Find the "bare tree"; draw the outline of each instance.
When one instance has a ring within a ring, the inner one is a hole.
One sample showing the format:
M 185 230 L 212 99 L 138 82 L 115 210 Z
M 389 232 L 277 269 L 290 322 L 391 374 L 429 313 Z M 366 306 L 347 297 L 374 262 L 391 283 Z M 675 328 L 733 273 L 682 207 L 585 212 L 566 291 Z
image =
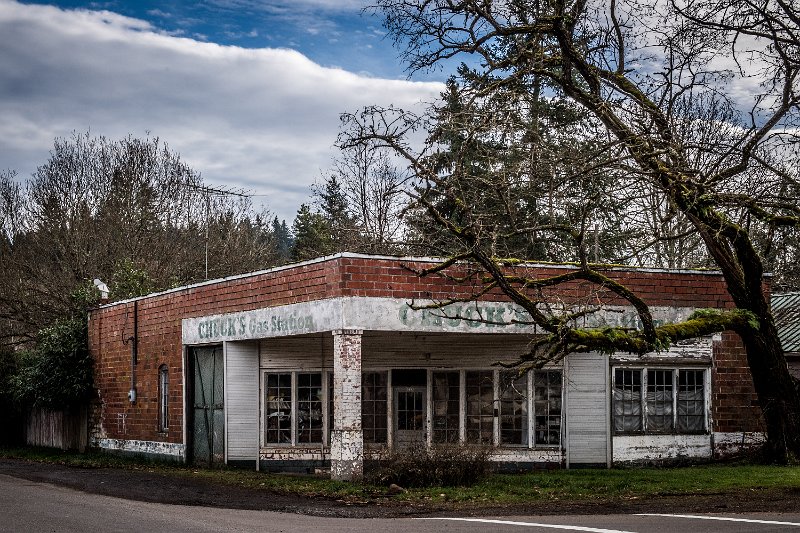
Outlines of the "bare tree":
M 0 273 L 0 319 L 11 325 L 0 332 L 0 342 L 24 343 L 33 340 L 37 331 L 70 312 L 72 291 L 97 277 L 111 284 L 112 297 L 132 296 L 130 287 L 154 290 L 205 279 L 205 244 L 210 252 L 209 276 L 217 277 L 264 268 L 278 261 L 266 215 L 254 214 L 246 198 L 204 197 L 200 176 L 157 138 L 140 139 L 129 137 L 116 141 L 76 134 L 69 139 L 56 139 L 50 159 L 21 187 L 10 173 L 0 177 L 0 252 L 3 264 Z M 127 288 L 119 292 L 113 281 L 125 279 L 127 274 L 148 278 L 138 283 L 123 283 Z
M 753 235 L 754 228 L 795 232 L 800 225 L 800 207 L 797 194 L 797 128 L 800 111 L 798 60 L 800 23 L 795 2 L 764 0 L 757 3 L 719 0 L 655 3 L 575 0 L 571 2 L 452 0 L 377 0 L 387 28 L 404 50 L 410 70 L 433 68 L 443 60 L 464 55 L 480 65 L 469 88 L 475 101 L 485 101 L 511 87 L 534 87 L 545 84 L 552 97 L 563 97 L 588 112 L 590 127 L 598 127 L 597 168 L 623 171 L 636 190 L 680 224 L 672 236 L 698 238 L 722 274 L 736 309 L 720 313 L 697 315 L 685 323 L 656 326 L 645 301 L 603 273 L 603 267 L 592 263 L 587 240 L 587 224 L 571 228 L 551 226 L 576 242 L 577 270 L 548 279 L 531 279 L 525 271 L 508 270 L 520 259 L 500 257 L 484 234 L 486 227 L 473 218 L 443 212 L 437 199 L 444 193 L 457 202 L 462 193 L 453 184 L 472 179 L 464 153 L 456 152 L 445 173 L 437 164 L 436 138 L 418 153 L 405 140 L 410 130 L 425 126 L 418 118 L 387 109 L 350 115 L 342 144 L 389 147 L 405 159 L 418 181 L 417 203 L 462 246 L 447 262 L 422 274 L 438 273 L 458 259 L 470 260 L 484 272 L 485 291 L 498 286 L 547 334 L 537 342 L 529 357 L 536 365 L 573 351 L 601 349 L 647 353 L 674 341 L 722 330 L 733 330 L 741 336 L 768 430 L 767 454 L 774 460 L 785 462 L 790 455 L 800 456 L 800 398 L 788 370 L 763 286 L 764 263 Z M 574 327 L 575 312 L 550 313 L 541 308 L 542 290 L 579 279 L 620 296 L 639 312 L 640 329 L 584 330 Z M 494 184 L 503 176 L 502 166 L 488 166 Z M 462 133 L 468 139 L 483 132 L 472 125 Z M 783 164 L 775 164 L 769 154 L 782 149 Z M 580 195 L 592 190 L 590 173 Z M 513 137 L 504 146 L 518 146 Z
M 401 242 L 404 232 L 402 210 L 407 200 L 404 195 L 405 177 L 384 152 L 368 149 L 358 146 L 343 148 L 321 182 L 312 187 L 316 207 L 328 226 L 330 253 L 337 251 L 349 251 L 390 254 L 399 252 L 402 247 Z

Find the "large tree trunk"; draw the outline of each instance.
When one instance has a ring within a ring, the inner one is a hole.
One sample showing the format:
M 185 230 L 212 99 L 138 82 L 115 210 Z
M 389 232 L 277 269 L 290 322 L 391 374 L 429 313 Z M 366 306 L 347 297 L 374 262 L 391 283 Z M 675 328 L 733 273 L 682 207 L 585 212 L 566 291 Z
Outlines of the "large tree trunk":
M 800 396 L 788 368 L 775 326 L 770 316 L 770 320 L 763 320 L 759 332 L 748 331 L 741 334 L 753 380 L 766 425 L 767 433 L 767 443 L 765 449 L 765 459 L 770 462 L 785 463 L 790 460 L 800 458 Z
M 714 258 L 726 281 L 727 289 L 737 308 L 752 312 L 758 321 L 757 327 L 746 327 L 737 331 L 743 341 L 753 382 L 766 425 L 767 442 L 764 452 L 768 462 L 785 463 L 793 459 L 800 459 L 800 394 L 789 371 L 768 300 L 768 295 L 763 286 L 763 264 L 748 235 L 720 213 L 695 211 L 692 205 L 685 197 L 675 196 L 676 203 L 681 206 L 700 233 L 710 254 Z

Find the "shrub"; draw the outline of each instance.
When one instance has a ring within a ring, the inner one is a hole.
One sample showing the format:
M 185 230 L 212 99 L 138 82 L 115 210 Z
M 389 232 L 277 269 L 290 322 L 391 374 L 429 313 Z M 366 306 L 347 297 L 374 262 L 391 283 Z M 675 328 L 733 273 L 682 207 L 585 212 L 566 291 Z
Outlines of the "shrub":
M 367 482 L 382 485 L 396 484 L 402 487 L 458 486 L 466 486 L 474 484 L 484 477 L 490 470 L 489 454 L 491 450 L 485 446 L 450 444 L 439 444 L 429 447 L 421 444 L 399 450 L 388 450 L 382 453 L 375 465 L 367 470 L 365 478 Z
M 93 390 L 92 360 L 88 352 L 86 319 L 82 317 L 60 320 L 53 325 L 40 331 L 36 347 L 20 354 L 19 368 L 13 380 L 13 388 L 17 401 L 25 405 L 54 408 L 58 409 L 81 403 L 91 397 Z

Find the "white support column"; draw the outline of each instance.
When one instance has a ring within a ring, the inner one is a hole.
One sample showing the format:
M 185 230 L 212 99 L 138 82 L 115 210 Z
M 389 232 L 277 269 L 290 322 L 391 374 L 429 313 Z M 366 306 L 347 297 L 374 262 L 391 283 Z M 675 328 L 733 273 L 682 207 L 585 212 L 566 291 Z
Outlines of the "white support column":
M 331 480 L 355 480 L 361 478 L 363 471 L 364 450 L 361 420 L 362 397 L 361 380 L 361 368 L 362 364 L 361 341 L 362 330 L 334 330 L 333 334 L 334 340 L 334 392 L 334 417 L 331 435 Z

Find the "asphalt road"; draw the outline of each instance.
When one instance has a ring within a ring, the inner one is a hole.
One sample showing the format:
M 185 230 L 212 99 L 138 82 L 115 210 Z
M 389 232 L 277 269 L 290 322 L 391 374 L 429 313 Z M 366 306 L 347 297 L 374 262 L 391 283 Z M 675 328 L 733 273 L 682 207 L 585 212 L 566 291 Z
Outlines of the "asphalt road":
M 0 475 L 0 532 L 112 532 L 116 531 L 173 532 L 239 531 L 268 532 L 317 532 L 321 533 L 352 532 L 388 533 L 401 532 L 534 532 L 577 531 L 599 533 L 647 532 L 714 533 L 756 532 L 800 532 L 800 505 L 788 513 L 688 515 L 517 516 L 472 518 L 441 517 L 362 519 L 321 517 L 262 511 L 237 510 L 149 503 L 80 492 L 72 489 Z

